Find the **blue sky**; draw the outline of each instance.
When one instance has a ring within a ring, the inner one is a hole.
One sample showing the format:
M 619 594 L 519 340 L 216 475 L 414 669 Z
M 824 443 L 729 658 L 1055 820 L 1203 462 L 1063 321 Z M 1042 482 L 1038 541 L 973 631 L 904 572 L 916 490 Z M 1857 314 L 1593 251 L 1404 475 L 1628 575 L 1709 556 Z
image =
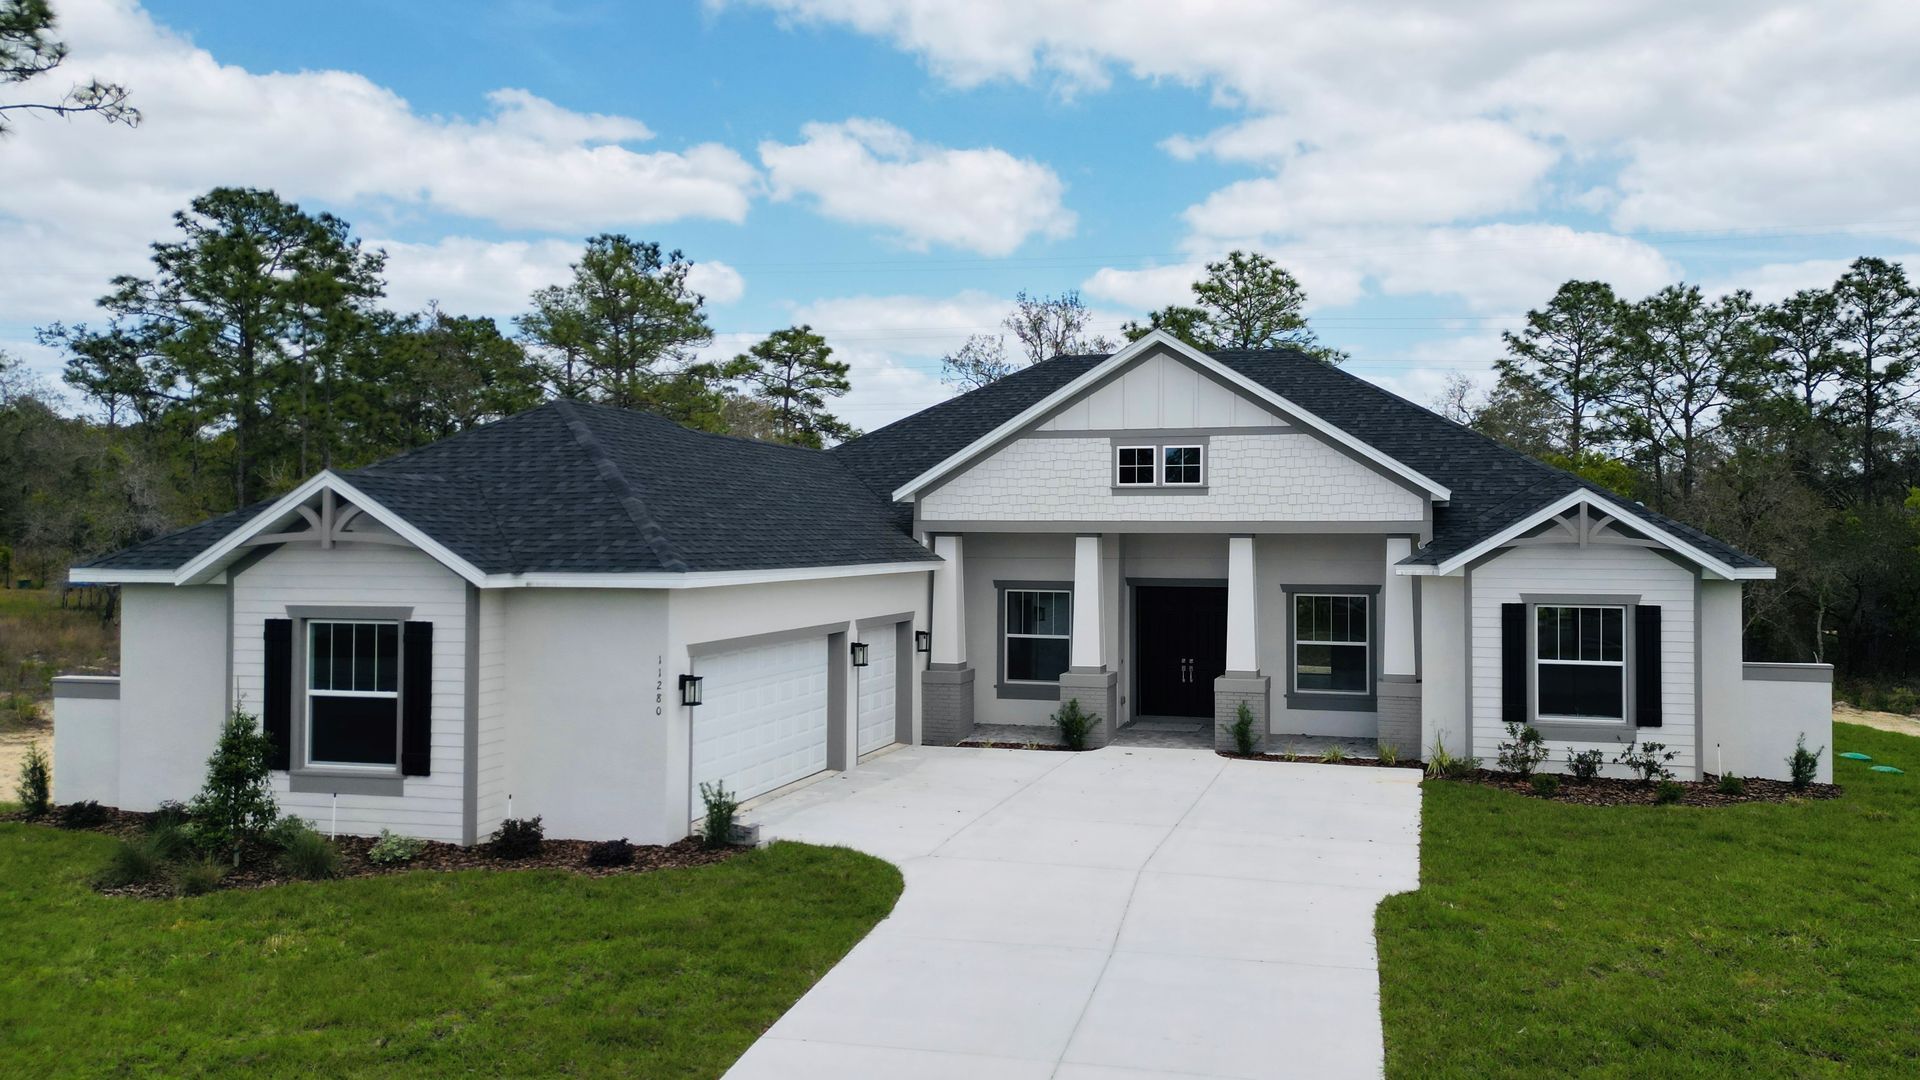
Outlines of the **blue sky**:
M 129 84 L 148 121 L 134 132 L 86 121 L 25 122 L 1 146 L 0 345 L 51 372 L 60 358 L 31 344 L 33 326 L 84 319 L 112 273 L 142 271 L 143 245 L 165 234 L 167 213 L 214 184 L 267 185 L 311 208 L 333 210 L 390 253 L 393 302 L 511 318 L 529 289 L 557 278 L 586 234 L 616 230 L 681 248 L 700 265 L 721 352 L 796 321 L 812 321 L 856 367 L 847 418 L 868 428 L 941 398 L 937 356 L 995 322 L 1014 292 L 1081 289 L 1105 329 L 1180 295 L 1201 262 L 1235 246 L 1266 249 L 1306 281 L 1322 338 L 1353 353 L 1354 370 L 1424 402 L 1452 369 L 1484 382 L 1502 330 L 1569 276 L 1605 277 L 1632 295 L 1681 279 L 1772 295 L 1829 281 L 1850 256 L 1919 251 L 1920 79 L 1903 50 L 1920 29 L 1912 4 L 1852 4 L 1844 22 L 1800 3 L 1650 3 L 1377 5 L 1362 13 L 1287 3 L 1215 4 L 1187 13 L 1136 0 L 729 0 L 723 3 L 278 3 L 57 1 L 76 79 L 97 74 Z

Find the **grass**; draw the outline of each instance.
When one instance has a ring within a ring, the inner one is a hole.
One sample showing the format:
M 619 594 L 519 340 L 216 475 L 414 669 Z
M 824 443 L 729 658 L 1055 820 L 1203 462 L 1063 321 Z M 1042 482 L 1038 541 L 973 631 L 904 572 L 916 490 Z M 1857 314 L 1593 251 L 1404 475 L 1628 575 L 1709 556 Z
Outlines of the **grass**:
M 55 674 L 84 670 L 111 670 L 117 666 L 118 625 L 102 620 L 99 611 L 60 607 L 57 591 L 0 589 L 0 730 L 26 728 L 45 723 L 44 704 L 50 696 L 51 679 Z
M 525 1075 L 715 1077 L 890 909 L 902 886 L 899 872 L 883 862 L 843 849 L 777 844 L 709 867 L 600 878 L 549 871 L 415 873 L 154 901 L 99 896 L 85 886 L 114 846 L 110 837 L 15 824 L 0 827 L 0 1073 L 18 1076 L 171 1075 Z
M 1835 800 L 1719 807 L 1585 807 L 1526 797 L 1477 785 L 1427 782 L 1422 814 L 1421 889 L 1387 899 L 1377 916 L 1388 1074 L 1395 1077 L 1582 1076 L 1619 1077 L 1914 1075 L 1920 1071 L 1920 966 L 1912 962 L 1920 941 L 1920 739 L 1849 725 L 1835 725 L 1836 750 L 1860 750 L 1910 770 L 1907 776 L 1876 775 L 1855 762 L 1834 762 L 1845 796 Z

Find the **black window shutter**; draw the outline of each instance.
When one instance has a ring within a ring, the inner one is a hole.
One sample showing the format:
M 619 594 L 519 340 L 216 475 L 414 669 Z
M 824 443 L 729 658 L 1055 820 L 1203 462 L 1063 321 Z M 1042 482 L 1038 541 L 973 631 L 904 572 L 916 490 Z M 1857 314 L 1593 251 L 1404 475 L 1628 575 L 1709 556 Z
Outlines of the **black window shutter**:
M 1528 723 L 1527 667 L 1530 655 L 1527 645 L 1526 608 L 1525 603 L 1506 603 L 1501 607 L 1502 677 L 1501 701 L 1503 723 Z
M 1662 727 L 1661 642 L 1661 607 L 1644 605 L 1634 608 L 1634 706 L 1635 724 L 1639 727 Z
M 402 645 L 401 770 L 404 775 L 417 776 L 430 775 L 431 744 L 432 654 L 432 622 L 409 621 L 404 624 Z
M 292 683 L 293 651 L 293 621 L 289 619 L 266 619 L 264 623 L 264 701 L 262 707 L 263 730 L 269 741 L 268 765 L 271 770 L 288 770 L 290 766 L 290 743 L 293 690 Z

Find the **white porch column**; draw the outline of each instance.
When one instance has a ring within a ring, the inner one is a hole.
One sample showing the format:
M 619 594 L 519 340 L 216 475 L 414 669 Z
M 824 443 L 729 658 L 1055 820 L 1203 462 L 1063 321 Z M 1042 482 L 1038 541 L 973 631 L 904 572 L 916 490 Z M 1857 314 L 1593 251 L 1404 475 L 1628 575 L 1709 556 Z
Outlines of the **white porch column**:
M 1225 667 L 1229 676 L 1251 677 L 1259 671 L 1258 624 L 1258 590 L 1253 536 L 1235 536 L 1229 538 L 1228 567 L 1227 628 Z
M 933 551 L 945 561 L 934 570 L 932 609 L 930 618 L 931 642 L 930 662 L 934 664 L 958 667 L 966 664 L 966 644 L 965 639 L 963 538 L 959 535 L 938 535 L 933 538 Z
M 1381 659 L 1381 674 L 1388 677 L 1399 676 L 1410 678 L 1416 674 L 1415 626 L 1413 608 L 1413 578 L 1396 573 L 1396 564 L 1411 554 L 1413 541 L 1407 538 L 1388 538 L 1385 543 L 1385 563 L 1381 597 L 1382 654 Z
M 1103 646 L 1104 630 L 1104 591 L 1101 570 L 1101 538 L 1097 535 L 1079 535 L 1075 541 L 1073 609 L 1071 622 L 1070 667 L 1077 671 L 1100 672 L 1106 669 Z

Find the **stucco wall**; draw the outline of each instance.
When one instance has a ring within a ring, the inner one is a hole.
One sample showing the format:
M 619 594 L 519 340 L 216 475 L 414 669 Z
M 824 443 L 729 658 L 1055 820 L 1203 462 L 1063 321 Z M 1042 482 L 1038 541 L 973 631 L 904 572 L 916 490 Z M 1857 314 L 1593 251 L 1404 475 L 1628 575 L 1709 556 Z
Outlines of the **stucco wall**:
M 973 684 L 976 722 L 992 724 L 1045 724 L 1058 705 L 1057 700 L 1002 698 L 999 686 L 1001 609 L 995 581 L 1058 582 L 1070 590 L 1074 577 L 1074 536 L 1069 533 L 1053 534 L 967 534 L 964 541 L 967 662 L 977 671 Z M 1117 639 L 1109 636 L 1108 645 L 1117 648 Z
M 1702 715 L 1702 768 L 1710 772 L 1789 779 L 1787 761 L 1802 733 L 1809 750 L 1821 750 L 1818 779 L 1828 783 L 1833 769 L 1831 666 L 1815 664 L 1796 665 L 1744 664 L 1742 650 L 1742 582 L 1707 581 L 1701 586 Z
M 1205 492 L 1116 492 L 1113 488 L 1112 441 L 1107 437 L 1022 437 L 999 449 L 925 496 L 920 509 L 923 521 L 1081 521 L 1230 522 L 1409 521 L 1423 517 L 1423 498 L 1315 437 L 1299 432 L 1212 435 L 1208 441 Z M 1154 431 L 1142 430 L 1141 441 L 1155 440 Z
M 411 620 L 433 623 L 433 671 L 430 775 L 404 777 L 402 797 L 342 793 L 337 799 L 338 829 L 345 833 L 374 834 L 382 828 L 431 839 L 459 842 L 464 834 L 464 797 L 467 584 L 421 551 L 391 545 L 346 543 L 327 549 L 303 545 L 279 547 L 237 574 L 233 582 L 233 671 L 236 702 L 257 715 L 264 699 L 264 619 L 288 617 L 288 608 L 310 606 L 411 607 Z M 291 792 L 288 772 L 274 773 L 274 789 L 282 810 L 328 825 L 335 808 L 328 792 Z M 304 760 L 304 746 L 293 747 L 295 768 Z M 296 626 L 294 648 L 305 649 L 304 635 Z M 209 654 L 222 655 L 216 644 Z
M 127 585 L 122 587 L 119 803 L 125 809 L 149 811 L 165 800 L 186 800 L 199 790 L 226 711 L 227 588 L 220 586 Z
M 1466 753 L 1466 718 L 1468 677 L 1466 654 L 1465 578 L 1429 576 L 1417 579 L 1420 634 L 1421 742 L 1418 752 L 1423 758 L 1438 743 L 1457 755 Z
M 1576 750 L 1599 748 L 1611 759 L 1631 740 L 1661 743 L 1678 754 L 1669 766 L 1679 778 L 1696 779 L 1701 766 L 1696 737 L 1695 574 L 1653 550 L 1629 546 L 1556 544 L 1509 549 L 1470 571 L 1473 724 L 1471 753 L 1491 764 L 1497 743 L 1506 738 L 1501 723 L 1501 604 L 1517 602 L 1526 594 L 1577 595 L 1628 595 L 1662 608 L 1661 665 L 1663 726 L 1656 728 L 1621 727 L 1582 742 L 1550 737 L 1551 762 L 1563 762 L 1569 744 Z M 1608 765 L 1608 775 L 1625 775 L 1616 766 Z
M 1273 677 L 1270 731 L 1276 734 L 1334 735 L 1371 738 L 1377 733 L 1377 712 L 1288 707 L 1287 695 L 1292 685 L 1287 643 L 1291 611 L 1285 588 L 1292 585 L 1380 586 L 1384 573 L 1385 538 L 1376 536 L 1302 535 L 1276 535 L 1256 537 L 1256 573 L 1261 594 L 1259 654 L 1262 672 Z M 1371 655 L 1378 671 L 1379 644 L 1376 632 Z

